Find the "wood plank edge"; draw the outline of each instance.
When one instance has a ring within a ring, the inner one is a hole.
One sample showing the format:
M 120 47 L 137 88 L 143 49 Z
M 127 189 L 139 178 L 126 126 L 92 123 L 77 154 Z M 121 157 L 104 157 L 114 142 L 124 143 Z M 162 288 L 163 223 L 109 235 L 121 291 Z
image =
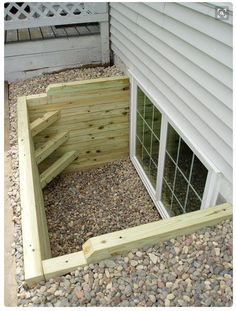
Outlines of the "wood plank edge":
M 34 228 L 36 232 L 32 233 L 31 228 L 32 222 L 30 221 L 28 213 L 24 213 L 26 208 L 26 212 L 32 206 L 30 202 L 25 208 L 25 202 L 29 201 L 28 193 L 29 189 L 28 184 L 30 183 L 32 188 L 32 183 L 28 181 L 25 176 L 25 172 L 29 169 L 29 164 L 30 160 L 26 160 L 26 154 L 30 159 L 32 156 L 31 151 L 30 132 L 28 118 L 26 98 L 27 97 L 23 96 L 17 99 L 18 144 L 19 156 L 19 163 L 20 193 L 22 210 L 21 215 L 22 236 L 23 244 L 24 266 L 24 273 L 25 281 L 29 286 L 40 281 L 44 280 L 44 277 L 42 265 L 41 259 L 42 261 L 40 246 L 40 240 L 38 232 L 38 222 L 36 210 L 36 205 L 33 213 L 33 217 L 35 224 Z M 34 189 L 31 190 L 31 200 L 35 201 Z M 32 254 L 32 250 L 34 254 L 33 261 L 32 263 L 32 258 L 28 261 L 28 254 Z M 31 174 L 33 174 L 32 165 L 31 167 Z M 33 181 L 33 175 L 31 177 Z M 26 152 L 29 151 L 29 154 Z
M 129 77 L 125 75 L 121 75 L 123 76 L 118 76 L 108 77 L 93 79 L 85 80 L 70 82 L 60 83 L 54 84 L 50 84 L 46 89 L 47 96 L 48 95 L 53 95 L 53 91 L 58 88 L 59 89 L 64 87 L 77 86 L 89 84 L 92 84 L 101 82 L 101 83 L 105 82 L 123 80 L 129 80 Z
M 149 245 L 153 245 L 159 242 L 182 235 L 189 234 L 198 230 L 204 227 L 216 225 L 218 223 L 224 220 L 232 218 L 232 208 L 231 204 L 226 203 L 221 205 L 209 208 L 209 209 L 198 211 L 203 215 L 207 214 L 206 211 L 207 210 L 210 218 L 198 223 L 197 221 L 192 225 L 186 228 L 184 227 L 177 231 L 173 232 L 173 235 L 167 234 L 173 230 L 169 225 L 170 219 L 178 220 L 180 217 L 188 219 L 188 214 L 192 214 L 197 212 L 190 213 L 151 223 L 146 225 L 146 230 L 144 239 L 148 237 L 152 238 L 151 243 L 147 243 L 147 241 L 136 240 L 135 237 L 127 243 L 123 243 L 122 248 L 118 242 L 119 250 L 112 251 L 110 246 L 106 247 L 106 243 L 103 241 L 108 241 L 110 235 L 117 235 L 118 238 L 124 236 L 124 233 L 129 234 L 134 228 L 138 229 L 143 227 L 145 225 L 142 225 L 102 235 L 97 237 L 91 238 L 83 244 L 83 250 L 78 252 L 41 261 L 42 262 L 45 280 L 55 277 L 63 275 L 73 271 L 80 267 L 83 267 L 91 263 L 96 263 L 100 261 L 129 251 L 134 248 L 138 248 Z M 162 221 L 163 232 L 156 235 L 150 235 L 149 228 L 154 224 L 158 225 L 159 221 Z M 102 239 L 103 242 L 102 257 L 97 254 L 96 249 L 97 247 L 95 239 Z M 162 233 L 166 233 L 163 236 Z
M 63 275 L 73 271 L 80 267 L 83 267 L 87 265 L 87 262 L 85 257 L 83 251 L 79 251 L 79 252 L 72 253 L 48 259 L 42 261 L 43 271 L 45 279 L 48 280 L 51 278 Z
M 91 238 L 83 244 L 84 253 L 88 263 L 94 263 L 109 256 L 117 255 L 131 249 L 150 245 L 176 237 L 180 235 L 189 234 L 207 226 L 211 226 L 215 225 L 219 222 L 232 217 L 232 206 L 228 203 L 206 209 L 177 216 L 147 224 L 110 233 L 97 237 Z M 189 218 L 194 216 L 194 219 L 190 221 Z M 138 238 L 138 232 L 142 233 Z

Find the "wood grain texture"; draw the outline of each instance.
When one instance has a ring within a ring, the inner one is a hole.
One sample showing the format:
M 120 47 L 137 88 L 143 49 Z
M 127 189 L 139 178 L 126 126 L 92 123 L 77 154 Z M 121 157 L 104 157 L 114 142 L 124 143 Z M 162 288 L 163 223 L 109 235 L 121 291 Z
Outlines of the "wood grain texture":
M 42 117 L 37 119 L 30 124 L 31 134 L 33 136 L 37 135 L 40 132 L 45 129 L 58 119 L 60 116 L 60 112 L 58 111 L 52 111 L 54 112 L 49 112 L 45 113 Z
M 45 113 L 60 111 L 60 118 L 48 127 L 40 132 L 34 139 L 35 148 L 37 149 L 43 146 L 47 140 L 51 140 L 54 136 L 66 131 L 70 132 L 69 139 L 47 158 L 45 167 L 47 167 L 47 162 L 55 161 L 66 152 L 77 150 L 79 157 L 71 166 L 76 169 L 83 169 L 83 164 L 87 169 L 90 163 L 92 168 L 100 162 L 101 165 L 109 161 L 109 153 L 112 154 L 112 159 L 118 159 L 123 156 L 127 156 L 129 148 L 129 79 L 125 76 L 114 77 L 54 84 L 48 86 L 45 94 L 34 95 L 27 97 L 30 122 L 36 122 L 37 119 L 43 117 Z
M 79 266 L 82 267 L 86 265 L 87 264 L 83 251 L 78 251 L 80 252 L 77 252 L 49 259 L 42 262 L 44 275 L 46 280 L 48 280 L 51 278 L 65 274 L 70 272 L 74 270 Z
M 41 163 L 45 158 L 46 158 L 69 138 L 69 132 L 67 131 L 68 132 L 63 132 L 58 134 L 54 136 L 51 140 L 47 141 L 37 149 L 35 151 L 35 159 L 37 164 Z
M 68 273 L 79 267 L 83 267 L 91 263 L 95 263 L 113 256 L 129 251 L 133 249 L 155 244 L 159 242 L 171 239 L 181 235 L 185 235 L 207 226 L 212 226 L 224 220 L 232 218 L 232 206 L 227 203 L 202 210 L 197 211 L 163 220 L 142 225 L 91 238 L 83 244 L 83 251 L 73 253 L 42 261 L 44 275 L 46 280 Z
M 65 153 L 58 159 L 48 168 L 40 175 L 41 183 L 41 187 L 43 188 L 50 182 L 59 174 L 77 157 L 78 153 L 77 151 L 73 150 Z
M 91 238 L 83 244 L 83 249 L 85 257 L 88 263 L 94 263 L 113 255 L 117 255 L 123 252 L 136 248 L 151 245 L 155 243 L 173 238 L 180 235 L 189 234 L 205 226 L 211 226 L 216 224 L 219 222 L 232 217 L 232 206 L 227 203 L 221 205 L 185 214 L 167 219 L 138 226 Z
M 25 97 L 19 97 L 17 104 L 18 130 L 19 160 L 20 184 L 21 203 L 22 211 L 22 221 L 23 251 L 24 253 L 24 270 L 25 280 L 28 285 L 30 285 L 36 282 L 44 280 L 41 261 L 43 259 L 51 258 L 51 252 L 49 240 L 42 192 L 40 183 L 38 170 L 34 156 L 34 149 L 28 119 L 28 115 L 26 99 Z

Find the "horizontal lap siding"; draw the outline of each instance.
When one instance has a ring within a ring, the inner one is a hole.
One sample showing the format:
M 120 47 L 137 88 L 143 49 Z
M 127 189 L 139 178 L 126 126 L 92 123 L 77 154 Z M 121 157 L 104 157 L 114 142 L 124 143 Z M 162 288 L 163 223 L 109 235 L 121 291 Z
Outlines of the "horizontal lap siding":
M 232 184 L 232 130 L 233 126 L 232 117 L 232 24 L 221 22 L 212 17 L 213 9 L 203 4 L 191 8 L 191 2 L 186 5 L 179 3 L 111 3 L 111 45 L 114 52 L 139 78 L 141 82 L 149 88 L 161 106 L 185 133 L 194 145 L 198 146 L 201 151 L 223 174 L 222 189 Z

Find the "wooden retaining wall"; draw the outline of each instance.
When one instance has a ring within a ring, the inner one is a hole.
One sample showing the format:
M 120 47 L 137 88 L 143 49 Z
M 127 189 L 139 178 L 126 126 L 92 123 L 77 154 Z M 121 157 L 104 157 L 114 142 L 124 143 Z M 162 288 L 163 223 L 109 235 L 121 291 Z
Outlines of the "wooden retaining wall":
M 67 167 L 71 169 L 84 169 L 116 159 L 128 154 L 129 100 L 129 81 L 127 77 L 112 77 L 78 82 L 50 85 L 44 94 L 18 98 L 17 108 L 18 118 L 18 133 L 19 159 L 22 229 L 24 261 L 24 274 L 26 283 L 30 286 L 40 281 L 65 274 L 75 269 L 127 251 L 131 249 L 153 244 L 184 234 L 188 234 L 206 226 L 212 226 L 221 221 L 232 217 L 232 206 L 227 204 L 197 211 L 168 219 L 138 226 L 91 238 L 84 243 L 81 251 L 52 258 L 47 226 L 42 189 L 55 177 Z M 39 166 L 46 162 L 47 166 L 42 173 L 38 170 Z
M 66 169 L 69 170 L 85 169 L 103 164 L 109 161 L 115 160 L 128 155 L 129 149 L 129 81 L 127 77 L 123 76 L 121 77 L 103 78 L 92 80 L 50 85 L 47 89 L 45 94 L 27 96 L 30 123 L 41 117 L 47 112 L 60 111 L 60 117 L 58 120 L 34 137 L 35 150 L 41 147 L 46 141 L 50 141 L 57 135 L 69 130 L 69 139 L 46 159 L 39 167 L 43 170 L 49 163 L 53 162 L 66 152 L 74 150 L 78 150 L 78 159 Z

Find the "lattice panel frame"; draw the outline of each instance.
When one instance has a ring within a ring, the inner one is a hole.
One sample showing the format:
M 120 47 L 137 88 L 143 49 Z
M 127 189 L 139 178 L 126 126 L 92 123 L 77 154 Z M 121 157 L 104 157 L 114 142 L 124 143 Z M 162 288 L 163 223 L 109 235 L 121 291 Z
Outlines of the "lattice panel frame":
M 79 23 L 108 21 L 108 14 L 107 3 L 103 2 L 104 3 L 64 2 L 46 2 L 42 3 L 36 2 L 25 2 L 20 5 L 14 2 L 5 3 L 4 16 L 5 26 L 5 30 L 25 28 L 36 27 L 40 27 L 52 25 L 69 24 Z

